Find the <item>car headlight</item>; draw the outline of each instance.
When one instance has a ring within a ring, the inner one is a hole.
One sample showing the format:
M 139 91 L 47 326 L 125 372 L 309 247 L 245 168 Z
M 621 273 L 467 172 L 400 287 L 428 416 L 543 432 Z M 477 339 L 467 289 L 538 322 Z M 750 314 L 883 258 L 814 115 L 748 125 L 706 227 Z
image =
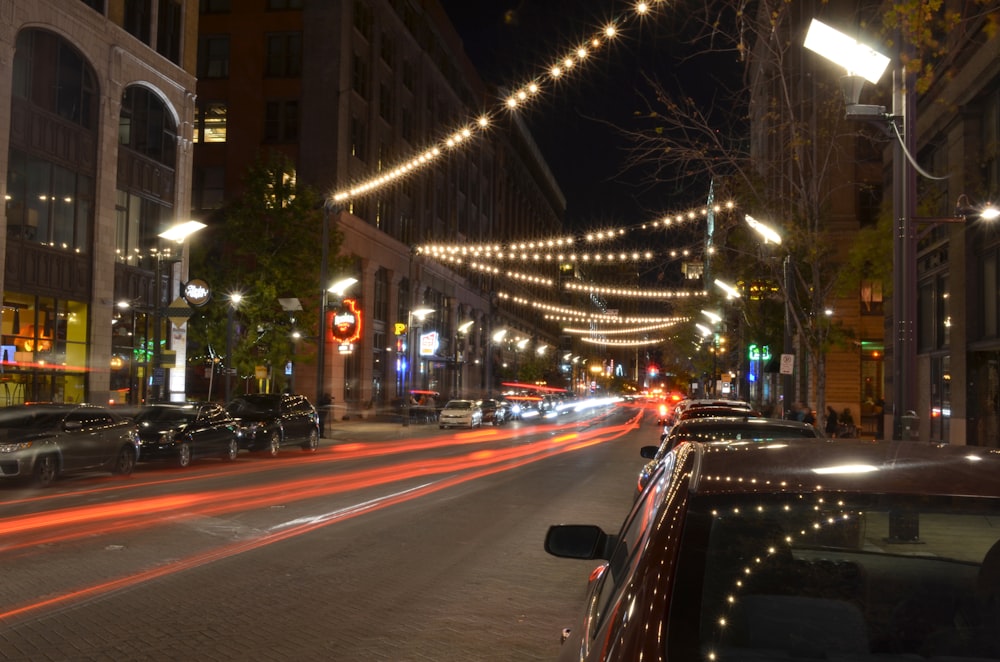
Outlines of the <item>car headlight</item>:
M 30 440 L 25 442 L 8 443 L 0 445 L 0 453 L 11 453 L 29 449 L 34 444 Z

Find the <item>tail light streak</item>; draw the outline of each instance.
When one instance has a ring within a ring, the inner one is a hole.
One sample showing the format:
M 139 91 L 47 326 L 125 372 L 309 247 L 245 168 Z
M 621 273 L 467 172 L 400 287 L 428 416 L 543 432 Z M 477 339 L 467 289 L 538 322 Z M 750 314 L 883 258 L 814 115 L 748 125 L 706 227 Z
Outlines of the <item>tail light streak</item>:
M 89 599 L 100 597 L 159 578 L 254 550 L 352 518 L 561 454 L 612 441 L 634 429 L 633 422 L 556 436 L 544 443 L 540 442 L 470 452 L 454 457 L 409 459 L 388 466 L 343 472 L 333 476 L 317 477 L 233 490 L 217 490 L 139 499 L 115 504 L 66 508 L 50 513 L 0 519 L 0 552 L 14 550 L 166 524 L 167 523 L 273 506 L 277 502 L 302 501 L 428 477 L 433 480 L 329 512 L 295 519 L 273 525 L 260 537 L 231 543 L 168 562 L 151 569 L 72 590 L 37 601 L 5 606 L 0 602 L 0 623 Z M 387 443 L 353 445 L 349 451 L 307 456 L 309 461 L 335 461 L 386 454 Z M 469 433 L 405 446 L 405 451 L 497 440 L 496 435 Z M 400 454 L 399 447 L 391 447 L 390 453 Z M 150 513 L 159 513 L 157 520 L 150 517 Z

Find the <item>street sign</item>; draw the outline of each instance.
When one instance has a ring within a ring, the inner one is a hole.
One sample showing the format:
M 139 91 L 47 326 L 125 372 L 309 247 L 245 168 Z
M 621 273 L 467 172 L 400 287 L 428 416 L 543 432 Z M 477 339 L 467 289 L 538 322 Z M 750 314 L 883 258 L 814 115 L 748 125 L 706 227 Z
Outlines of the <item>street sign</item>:
M 780 361 L 780 374 L 789 375 L 794 373 L 795 354 L 782 354 Z

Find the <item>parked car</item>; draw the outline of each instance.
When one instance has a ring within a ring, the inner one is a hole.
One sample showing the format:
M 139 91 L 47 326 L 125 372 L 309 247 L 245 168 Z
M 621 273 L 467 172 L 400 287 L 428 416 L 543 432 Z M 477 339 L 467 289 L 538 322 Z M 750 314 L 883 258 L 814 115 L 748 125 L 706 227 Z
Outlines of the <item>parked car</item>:
M 140 443 L 140 459 L 145 460 L 170 460 L 182 467 L 188 466 L 195 457 L 217 457 L 231 461 L 236 459 L 239 451 L 239 427 L 235 419 L 221 405 L 214 403 L 158 403 L 145 406 L 138 410 L 133 419 L 137 426 Z
M 319 418 L 316 409 L 305 396 L 288 394 L 247 394 L 235 397 L 225 408 L 239 423 L 240 447 L 252 451 L 264 451 L 273 456 L 277 455 L 282 446 L 297 445 L 307 451 L 315 451 L 319 444 Z
M 95 471 L 109 471 L 114 474 L 127 475 L 132 473 L 137 462 L 139 443 L 135 425 L 104 407 L 78 404 L 30 404 L 0 408 L 0 478 L 31 478 L 40 485 L 49 485 L 62 474 Z
M 1000 660 L 1000 533 L 994 525 L 1000 516 L 1000 456 L 991 448 L 908 442 L 788 439 L 768 443 L 720 442 L 682 443 L 665 457 L 616 536 L 590 524 L 553 525 L 545 537 L 544 549 L 558 557 L 602 560 L 590 579 L 581 617 L 564 636 L 561 661 L 710 660 L 719 662 L 759 660 Z
M 483 413 L 476 401 L 461 399 L 454 399 L 447 402 L 445 406 L 441 411 L 438 420 L 440 429 L 457 426 L 473 428 L 481 426 L 483 421 Z
M 482 423 L 488 423 L 494 425 L 501 425 L 509 420 L 510 411 L 508 406 L 502 401 L 491 399 L 485 399 L 478 402 L 482 415 Z
M 750 441 L 757 442 L 791 438 L 819 438 L 819 433 L 813 426 L 801 422 L 749 416 L 716 416 L 705 418 L 692 418 L 679 421 L 667 432 L 662 435 L 659 446 L 643 446 L 640 450 L 641 456 L 649 460 L 640 471 L 637 483 L 637 494 L 644 489 L 656 467 L 666 454 L 679 444 L 686 441 L 710 441 L 729 440 L 746 442 Z

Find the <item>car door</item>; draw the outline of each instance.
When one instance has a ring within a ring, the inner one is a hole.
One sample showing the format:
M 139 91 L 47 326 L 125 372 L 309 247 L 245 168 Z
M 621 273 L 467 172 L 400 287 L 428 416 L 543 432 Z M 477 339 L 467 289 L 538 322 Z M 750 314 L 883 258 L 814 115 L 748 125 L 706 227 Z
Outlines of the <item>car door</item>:
M 206 405 L 200 408 L 192 429 L 193 445 L 198 455 L 215 455 L 223 452 L 227 445 L 231 434 L 225 426 L 220 424 L 222 409 L 219 405 Z
M 58 439 L 63 471 L 75 471 L 93 468 L 99 468 L 110 461 L 118 449 L 118 436 L 113 428 L 114 421 L 108 413 L 87 407 L 72 410 L 64 419 Z

